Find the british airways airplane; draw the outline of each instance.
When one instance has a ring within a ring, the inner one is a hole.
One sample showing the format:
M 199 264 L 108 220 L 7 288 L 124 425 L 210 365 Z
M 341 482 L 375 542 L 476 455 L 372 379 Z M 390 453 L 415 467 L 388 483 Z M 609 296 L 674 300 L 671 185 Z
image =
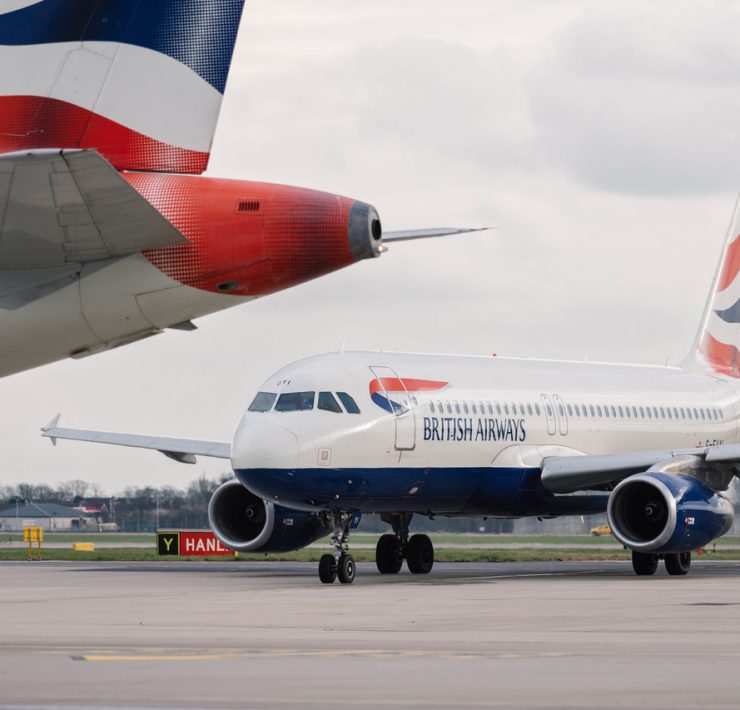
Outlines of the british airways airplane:
M 347 352 L 314 356 L 284 367 L 266 380 L 236 427 L 231 444 L 64 429 L 55 421 L 43 429 L 43 436 L 156 449 L 177 460 L 194 464 L 196 454 L 230 459 L 236 478 L 218 488 L 209 505 L 210 524 L 222 542 L 235 550 L 268 552 L 298 549 L 329 533 L 335 553 L 322 556 L 318 571 L 322 582 L 353 582 L 356 567 L 347 547 L 352 521 L 361 513 L 379 513 L 394 531 L 380 537 L 375 554 L 380 573 L 398 573 L 404 560 L 412 573 L 425 574 L 431 571 L 435 553 L 427 535 L 408 535 L 411 516 L 544 516 L 581 515 L 606 512 L 614 536 L 631 551 L 634 571 L 640 575 L 654 574 L 662 558 L 669 575 L 686 575 L 693 551 L 725 533 L 733 523 L 733 507 L 725 494 L 740 466 L 740 217 L 737 209 L 695 344 L 681 368 L 381 352 Z
M 456 233 L 468 230 L 438 229 L 383 233 L 376 209 L 361 201 L 298 187 L 200 177 L 206 169 L 245 0 L 0 0 L 0 209 L 0 377 L 67 357 L 82 357 L 145 338 L 169 328 L 193 330 L 192 319 L 286 288 L 382 253 L 383 242 Z

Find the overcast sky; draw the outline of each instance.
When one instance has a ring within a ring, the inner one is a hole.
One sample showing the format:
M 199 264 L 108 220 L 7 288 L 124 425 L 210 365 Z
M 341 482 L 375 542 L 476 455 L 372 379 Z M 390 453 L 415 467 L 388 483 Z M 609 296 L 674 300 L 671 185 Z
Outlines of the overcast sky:
M 227 440 L 244 406 L 271 372 L 299 357 L 339 348 L 426 351 L 657 363 L 680 361 L 693 340 L 740 181 L 740 10 L 738 2 L 534 0 L 247 0 L 208 175 L 288 183 L 340 193 L 375 204 L 387 229 L 436 226 L 498 226 L 496 232 L 393 246 L 387 254 L 302 286 L 202 319 L 196 333 L 170 332 L 103 355 L 55 364 L 0 380 L 3 482 L 59 482 L 75 478 L 98 482 L 111 495 L 130 485 L 184 485 L 202 472 L 213 475 L 226 469 L 225 463 L 202 461 L 196 467 L 176 464 L 155 453 L 63 442 L 55 448 L 38 436 L 38 428 L 61 410 L 66 426 Z

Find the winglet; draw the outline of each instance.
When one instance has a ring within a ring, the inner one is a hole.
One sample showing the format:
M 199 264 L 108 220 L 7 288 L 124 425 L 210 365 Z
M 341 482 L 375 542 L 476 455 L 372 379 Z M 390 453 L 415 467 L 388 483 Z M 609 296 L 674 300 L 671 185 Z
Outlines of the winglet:
M 46 436 L 50 438 L 52 445 L 56 446 L 57 440 L 55 436 L 50 436 L 47 432 L 56 428 L 60 420 L 61 414 L 62 413 L 58 413 L 47 425 L 41 428 L 42 436 Z

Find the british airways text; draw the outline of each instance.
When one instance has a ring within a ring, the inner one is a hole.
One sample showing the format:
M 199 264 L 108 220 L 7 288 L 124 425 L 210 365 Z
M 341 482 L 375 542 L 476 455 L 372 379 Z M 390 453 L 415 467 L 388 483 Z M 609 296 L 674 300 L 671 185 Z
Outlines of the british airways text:
M 425 441 L 502 441 L 523 442 L 526 438 L 525 424 L 523 419 L 498 419 L 442 417 L 423 417 L 423 437 Z

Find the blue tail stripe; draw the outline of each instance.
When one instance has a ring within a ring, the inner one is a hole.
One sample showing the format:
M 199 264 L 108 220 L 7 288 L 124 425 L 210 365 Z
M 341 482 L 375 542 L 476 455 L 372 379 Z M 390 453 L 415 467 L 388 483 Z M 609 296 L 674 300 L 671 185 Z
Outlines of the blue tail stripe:
M 740 299 L 730 308 L 723 310 L 715 310 L 715 313 L 723 320 L 728 323 L 735 324 L 740 324 Z
M 120 42 L 150 49 L 169 56 L 187 66 L 223 94 L 242 12 L 244 0 L 44 0 L 38 3 L 0 16 L 0 45 L 29 45 L 65 42 L 98 41 Z

